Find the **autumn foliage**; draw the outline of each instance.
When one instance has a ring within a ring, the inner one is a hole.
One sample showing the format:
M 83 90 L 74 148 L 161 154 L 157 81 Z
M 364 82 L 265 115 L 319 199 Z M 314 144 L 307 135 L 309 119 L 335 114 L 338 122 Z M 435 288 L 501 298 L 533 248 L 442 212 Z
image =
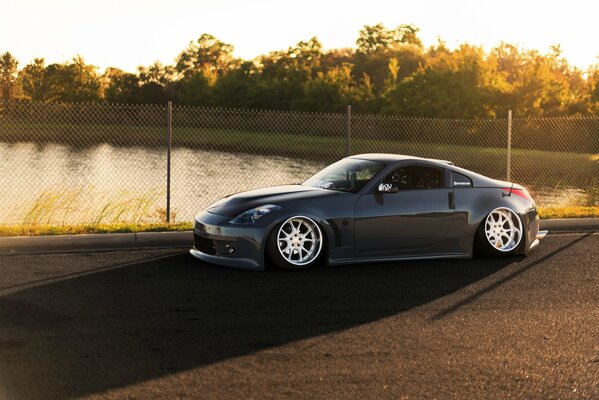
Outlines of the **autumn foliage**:
M 321 112 L 341 112 L 348 103 L 352 105 L 354 112 L 442 118 L 487 118 L 504 117 L 509 109 L 518 117 L 580 115 L 599 114 L 599 66 L 594 66 L 585 71 L 572 67 L 562 56 L 558 44 L 546 54 L 503 43 L 489 50 L 467 44 L 451 49 L 441 41 L 428 48 L 424 48 L 418 36 L 418 28 L 411 25 L 401 25 L 393 30 L 380 24 L 364 27 L 359 33 L 355 48 L 324 50 L 317 38 L 300 42 L 284 51 L 275 51 L 252 60 L 242 60 L 233 55 L 233 47 L 206 33 L 182 51 L 172 65 L 163 65 L 157 62 L 147 67 L 139 67 L 137 73 L 128 73 L 115 68 L 107 68 L 103 74 L 78 56 L 66 63 L 46 65 L 43 58 L 37 58 L 19 70 L 17 61 L 7 52 L 0 56 L 0 96 L 5 99 L 28 99 L 45 102 L 165 103 L 170 100 L 182 105 L 291 110 Z

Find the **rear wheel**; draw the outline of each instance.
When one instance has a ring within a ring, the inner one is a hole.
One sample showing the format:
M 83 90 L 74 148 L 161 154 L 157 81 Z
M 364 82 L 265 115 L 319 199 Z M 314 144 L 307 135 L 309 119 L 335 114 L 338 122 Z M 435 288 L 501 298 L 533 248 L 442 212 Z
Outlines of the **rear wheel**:
M 270 235 L 267 247 L 268 254 L 273 262 L 279 267 L 284 269 L 295 270 L 305 269 L 310 267 L 317 263 L 321 254 L 323 243 L 322 233 L 317 223 L 305 216 L 296 216 L 286 220 L 281 224 L 274 228 Z
M 516 251 L 521 241 L 523 234 L 522 222 L 519 216 L 511 209 L 504 207 L 500 207 L 492 211 L 479 226 L 476 236 L 475 243 L 476 250 L 484 256 L 499 257 L 511 254 Z

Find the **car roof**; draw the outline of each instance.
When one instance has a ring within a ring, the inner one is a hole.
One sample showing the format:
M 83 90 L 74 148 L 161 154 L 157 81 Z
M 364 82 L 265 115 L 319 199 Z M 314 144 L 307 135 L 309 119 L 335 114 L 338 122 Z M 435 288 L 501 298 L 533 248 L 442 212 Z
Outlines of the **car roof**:
M 378 153 L 369 153 L 365 154 L 354 155 L 347 158 L 371 160 L 369 161 L 376 161 L 388 163 L 406 160 L 418 160 L 449 165 L 454 165 L 454 163 L 450 161 L 437 159 L 425 158 L 418 157 L 405 155 L 394 154 Z

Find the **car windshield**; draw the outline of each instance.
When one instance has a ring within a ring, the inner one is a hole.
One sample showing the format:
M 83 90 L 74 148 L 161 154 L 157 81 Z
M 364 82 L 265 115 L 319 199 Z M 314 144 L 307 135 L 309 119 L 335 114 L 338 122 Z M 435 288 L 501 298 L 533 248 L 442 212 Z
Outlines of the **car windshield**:
M 337 191 L 348 192 L 357 192 L 380 171 L 385 167 L 385 164 L 373 161 L 358 159 L 348 158 L 339 161 L 327 167 L 316 174 L 303 183 L 303 185 Z

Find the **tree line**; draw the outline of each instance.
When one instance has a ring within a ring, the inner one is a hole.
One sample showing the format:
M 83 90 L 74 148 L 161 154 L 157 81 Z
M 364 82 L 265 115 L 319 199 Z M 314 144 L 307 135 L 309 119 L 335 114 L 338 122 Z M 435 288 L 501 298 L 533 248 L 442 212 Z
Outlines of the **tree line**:
M 172 65 L 163 65 L 158 61 L 147 67 L 138 67 L 137 73 L 129 73 L 116 68 L 108 68 L 100 75 L 97 67 L 87 64 L 80 55 L 65 63 L 46 64 L 44 58 L 37 58 L 20 69 L 18 61 L 7 51 L 0 56 L 0 95 L 2 99 L 25 99 L 44 102 L 94 102 L 163 104 L 170 100 L 180 105 L 325 112 L 342 112 L 349 103 L 355 112 L 363 113 L 445 118 L 487 118 L 504 117 L 511 108 L 520 117 L 599 114 L 599 64 L 584 71 L 570 65 L 562 55 L 559 45 L 553 46 L 547 54 L 502 43 L 486 52 L 482 47 L 464 44 L 452 50 L 442 41 L 425 49 L 418 35 L 419 29 L 412 25 L 401 25 L 393 30 L 379 24 L 364 27 L 359 33 L 355 48 L 336 49 L 325 51 L 316 37 L 300 42 L 284 51 L 274 51 L 251 60 L 238 59 L 233 54 L 234 47 L 209 34 L 204 34 L 182 51 Z

